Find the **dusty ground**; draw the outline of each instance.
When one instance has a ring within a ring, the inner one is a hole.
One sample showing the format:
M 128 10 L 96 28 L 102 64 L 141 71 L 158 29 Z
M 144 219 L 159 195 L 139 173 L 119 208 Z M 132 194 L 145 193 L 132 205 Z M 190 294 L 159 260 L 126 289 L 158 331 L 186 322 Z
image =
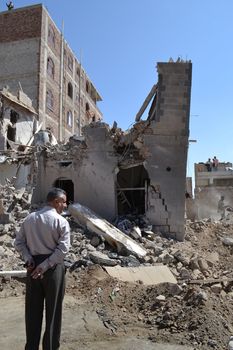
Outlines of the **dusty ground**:
M 143 349 L 148 350 L 171 349 L 215 349 L 222 350 L 226 349 L 229 337 L 233 334 L 233 296 L 232 287 L 233 275 L 232 271 L 233 261 L 232 246 L 223 244 L 223 237 L 233 238 L 233 225 L 226 223 L 213 223 L 205 221 L 188 225 L 185 242 L 179 243 L 174 242 L 170 248 L 170 255 L 173 250 L 183 253 L 178 255 L 174 253 L 179 262 L 171 261 L 168 265 L 177 278 L 179 287 L 176 291 L 173 286 L 166 285 L 152 286 L 144 286 L 139 282 L 134 284 L 121 282 L 108 276 L 104 269 L 98 265 L 94 265 L 67 273 L 67 288 L 65 304 L 64 323 L 62 338 L 62 350 L 108 349 L 110 345 L 113 350 L 122 349 Z M 0 349 L 8 350 L 12 349 L 23 350 L 24 336 L 23 301 L 24 283 L 14 280 L 0 279 L 0 328 L 3 335 L 0 339 Z M 202 272 L 193 266 L 197 260 L 203 265 Z M 163 295 L 163 300 L 156 299 L 159 295 Z M 185 256 L 190 257 L 186 262 Z M 209 262 L 206 266 L 203 261 Z M 193 278 L 197 276 L 198 282 Z
M 100 349 L 107 350 L 110 346 L 114 350 L 124 349 L 125 350 L 135 349 L 156 350 L 160 350 L 164 349 L 164 344 L 154 343 L 141 335 L 137 336 L 137 328 L 133 329 L 132 334 L 124 334 L 120 337 L 111 333 L 108 329 L 105 328 L 94 310 L 90 309 L 90 305 L 81 303 L 71 297 L 66 296 L 64 306 L 63 326 L 61 350 L 78 350 L 76 349 L 91 350 Z M 0 299 L 1 314 L 0 327 L 5 330 L 0 339 L 0 348 L 8 350 L 23 349 L 24 343 L 23 305 L 23 300 L 20 296 L 16 298 L 7 298 L 7 300 Z M 166 344 L 166 349 L 171 350 L 188 350 L 188 348 L 174 345 Z

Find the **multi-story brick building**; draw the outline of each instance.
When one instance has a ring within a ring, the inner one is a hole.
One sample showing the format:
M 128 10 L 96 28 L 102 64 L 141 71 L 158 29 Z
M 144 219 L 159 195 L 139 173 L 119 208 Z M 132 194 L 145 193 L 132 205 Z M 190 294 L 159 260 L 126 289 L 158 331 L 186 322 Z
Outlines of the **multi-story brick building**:
M 0 87 L 9 86 L 10 90 L 14 93 L 19 90 L 19 86 L 33 101 L 33 106 L 38 113 L 39 119 L 39 123 L 43 129 L 49 128 L 59 140 L 67 139 L 72 134 L 79 134 L 82 126 L 91 122 L 102 119 L 102 115 L 97 106 L 97 102 L 101 101 L 101 97 L 64 38 L 62 33 L 58 29 L 45 8 L 42 4 L 39 4 L 0 13 Z

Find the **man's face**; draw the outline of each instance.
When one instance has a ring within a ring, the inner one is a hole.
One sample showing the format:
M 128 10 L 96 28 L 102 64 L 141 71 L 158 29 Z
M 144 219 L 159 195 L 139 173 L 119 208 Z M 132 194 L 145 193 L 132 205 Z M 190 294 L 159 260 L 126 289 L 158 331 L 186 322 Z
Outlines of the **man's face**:
M 66 195 L 62 195 L 62 196 L 55 198 L 53 203 L 54 205 L 54 207 L 59 214 L 61 214 L 64 210 L 65 209 L 67 208 L 67 202 L 66 204 L 67 199 Z

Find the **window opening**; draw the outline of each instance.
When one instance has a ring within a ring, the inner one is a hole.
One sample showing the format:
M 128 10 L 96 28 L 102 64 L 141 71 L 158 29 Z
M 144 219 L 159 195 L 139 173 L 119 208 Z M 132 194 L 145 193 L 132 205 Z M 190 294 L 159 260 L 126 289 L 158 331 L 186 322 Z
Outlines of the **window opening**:
M 63 189 L 67 194 L 67 204 L 69 204 L 73 202 L 74 200 L 74 186 L 73 181 L 69 179 L 60 178 L 56 180 L 54 184 L 54 187 L 57 187 Z
M 54 106 L 54 98 L 53 94 L 51 90 L 47 90 L 46 95 L 46 107 L 50 110 L 52 111 Z
M 72 164 L 72 161 L 60 161 L 59 163 L 60 167 L 67 167 Z
M 73 98 L 73 87 L 71 83 L 69 81 L 68 86 L 68 95 L 72 100 Z
M 50 56 L 47 60 L 47 73 L 53 80 L 54 78 L 55 68 L 54 63 L 51 57 Z
M 19 115 L 16 111 L 12 110 L 11 109 L 10 116 L 10 121 L 12 124 L 16 124 L 19 118 Z
M 89 83 L 90 82 L 86 81 L 86 92 L 89 92 Z
M 71 72 L 73 71 L 73 60 L 71 56 L 68 56 L 68 67 Z
M 55 46 L 55 33 L 51 25 L 50 24 L 48 31 L 48 41 L 54 48 Z
M 72 127 L 73 122 L 72 121 L 73 118 L 72 113 L 73 112 L 69 111 L 67 113 L 67 125 L 70 127 Z

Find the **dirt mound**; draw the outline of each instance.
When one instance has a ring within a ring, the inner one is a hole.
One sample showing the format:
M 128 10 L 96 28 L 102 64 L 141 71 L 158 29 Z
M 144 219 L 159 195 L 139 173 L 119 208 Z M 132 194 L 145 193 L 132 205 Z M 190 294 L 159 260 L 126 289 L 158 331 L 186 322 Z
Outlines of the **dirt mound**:
M 147 287 L 139 283 L 134 284 L 119 281 L 110 277 L 99 265 L 75 271 L 69 276 L 68 293 L 75 295 L 81 295 L 90 301 L 103 321 L 107 321 L 113 332 L 123 331 L 126 326 L 134 326 L 148 333 L 148 337 L 153 338 L 157 341 L 166 341 L 172 337 L 172 341 L 178 343 L 192 345 L 197 349 L 225 349 L 230 335 L 233 333 L 233 317 L 232 313 L 233 299 L 232 285 L 233 275 L 232 270 L 233 262 L 232 245 L 224 238 L 233 239 L 233 225 L 223 223 L 207 221 L 188 223 L 186 229 L 186 240 L 182 242 L 168 242 L 164 239 L 165 247 L 159 256 L 163 255 L 162 259 L 166 260 L 167 264 L 176 276 L 179 282 L 178 286 L 166 284 Z M 170 261 L 166 256 L 170 255 Z

